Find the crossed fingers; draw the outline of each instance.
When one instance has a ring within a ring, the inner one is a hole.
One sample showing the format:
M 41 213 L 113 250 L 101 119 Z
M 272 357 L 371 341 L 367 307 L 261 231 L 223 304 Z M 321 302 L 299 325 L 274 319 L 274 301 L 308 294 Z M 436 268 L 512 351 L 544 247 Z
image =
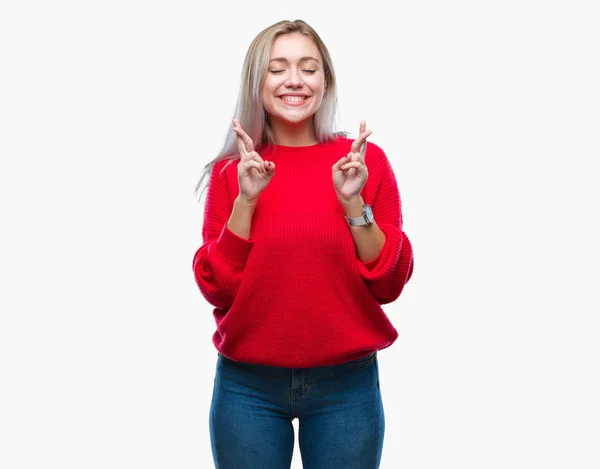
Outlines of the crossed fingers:
M 359 153 L 359 160 L 364 161 L 365 154 L 366 152 L 367 138 L 372 134 L 372 130 L 366 130 L 366 121 L 362 120 L 360 124 L 359 131 L 359 135 L 352 144 L 351 149 L 351 153 Z
M 233 119 L 233 130 L 237 133 L 236 141 L 241 161 L 248 161 L 248 166 L 256 169 L 260 174 L 264 174 L 266 172 L 265 167 L 265 162 L 254 149 L 253 141 L 241 127 L 239 122 L 237 119 Z M 270 167 L 273 163 L 268 163 Z
M 239 121 L 235 118 L 232 123 L 234 124 L 233 129 L 237 135 L 237 146 L 241 157 L 246 155 L 246 154 L 254 151 L 254 146 L 252 140 L 241 127 Z

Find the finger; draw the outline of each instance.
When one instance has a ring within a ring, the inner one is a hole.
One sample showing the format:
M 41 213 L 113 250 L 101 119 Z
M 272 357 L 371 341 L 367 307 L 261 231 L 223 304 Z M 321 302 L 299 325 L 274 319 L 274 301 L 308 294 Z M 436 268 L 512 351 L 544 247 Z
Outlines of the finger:
M 364 166 L 362 163 L 358 162 L 349 162 L 351 163 L 347 163 L 341 166 L 341 169 L 345 170 L 350 168 L 354 168 L 359 169 Z
M 275 168 L 275 164 L 273 162 L 265 161 L 264 165 L 267 172 L 267 173 L 272 174 Z
M 255 168 L 260 174 L 264 174 L 265 172 L 264 166 L 257 162 L 253 160 L 251 160 L 246 163 L 247 171 L 248 172 L 249 172 L 251 168 Z
M 352 178 L 356 176 L 362 179 L 366 179 L 368 177 L 368 173 L 366 169 L 363 165 L 360 165 L 356 166 L 350 166 L 346 167 L 342 170 L 344 175 L 347 177 Z
M 367 139 L 372 133 L 372 131 L 370 130 L 366 130 L 362 135 L 362 145 L 366 147 Z
M 361 156 L 363 159 L 366 153 L 367 142 L 367 138 L 371 135 L 372 131 L 368 130 L 370 131 L 366 131 L 363 137 L 362 142 L 359 149 L 359 152 Z
M 353 154 L 350 152 L 335 163 L 332 167 L 332 171 L 335 172 L 340 170 L 341 169 L 341 165 L 347 162 L 351 156 Z
M 250 152 L 254 151 L 253 141 L 252 140 L 241 127 L 238 120 L 234 118 L 233 123 L 234 121 L 234 130 L 244 143 L 246 151 Z
M 234 124 L 232 129 L 236 134 L 236 145 L 239 154 L 242 159 L 246 157 L 247 153 L 245 145 L 243 141 L 238 133 L 239 128 L 236 120 L 233 120 Z
M 366 131 L 366 121 L 364 120 L 362 120 L 359 125 L 359 139 L 361 138 Z
M 264 165 L 264 161 L 257 152 L 253 151 L 251 153 L 250 151 L 247 155 L 248 158 L 257 162 L 261 165 Z
M 236 136 L 236 145 L 241 159 L 246 159 L 248 155 L 247 151 L 246 153 L 245 145 L 239 136 Z
M 351 148 L 351 152 L 360 153 L 365 147 L 366 140 L 372 133 L 371 129 L 367 131 L 361 132 L 361 133 L 353 143 Z
M 350 153 L 350 157 L 348 161 L 346 161 L 346 163 L 351 162 L 359 162 L 364 165 L 365 163 L 364 155 L 363 155 L 360 153 Z

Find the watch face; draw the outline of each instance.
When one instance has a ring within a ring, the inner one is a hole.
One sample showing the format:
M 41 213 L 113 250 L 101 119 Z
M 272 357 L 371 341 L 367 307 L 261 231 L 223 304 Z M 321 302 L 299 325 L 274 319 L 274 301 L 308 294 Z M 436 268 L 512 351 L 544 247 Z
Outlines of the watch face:
M 371 208 L 369 204 L 365 204 L 364 209 L 365 214 L 370 223 L 373 223 L 374 221 L 373 213 Z

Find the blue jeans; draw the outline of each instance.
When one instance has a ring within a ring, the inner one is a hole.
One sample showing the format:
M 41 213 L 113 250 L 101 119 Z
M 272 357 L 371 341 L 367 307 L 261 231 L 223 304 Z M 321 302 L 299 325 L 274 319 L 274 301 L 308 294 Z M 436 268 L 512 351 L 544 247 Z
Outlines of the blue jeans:
M 378 469 L 381 459 L 385 425 L 384 411 L 380 389 L 377 352 L 341 365 L 297 369 L 248 364 L 234 361 L 218 354 L 209 422 L 213 457 L 216 469 L 290 469 L 295 440 L 292 419 L 298 418 L 299 446 L 304 469 Z

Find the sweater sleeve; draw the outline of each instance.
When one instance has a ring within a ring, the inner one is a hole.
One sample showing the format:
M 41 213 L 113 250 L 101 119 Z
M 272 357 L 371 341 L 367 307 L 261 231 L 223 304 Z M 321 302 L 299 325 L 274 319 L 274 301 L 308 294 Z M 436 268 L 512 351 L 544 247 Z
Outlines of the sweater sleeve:
M 398 299 L 405 285 L 412 276 L 413 268 L 413 253 L 411 244 L 408 237 L 402 230 L 401 200 L 396 179 L 391 165 L 384 152 L 374 145 L 378 155 L 373 162 L 374 181 L 376 185 L 373 191 L 370 203 L 376 223 L 385 235 L 385 243 L 378 257 L 372 261 L 364 262 L 357 259 L 360 274 L 372 293 L 380 304 L 390 303 Z M 369 163 L 369 172 L 373 171 Z
M 233 233 L 227 226 L 233 207 L 233 201 L 230 194 L 223 162 L 219 162 L 214 166 L 208 183 L 202 232 L 203 244 L 196 252 L 193 259 L 193 269 L 196 282 L 202 294 L 209 303 L 218 308 L 228 309 L 233 303 L 240 284 L 247 259 L 254 243 L 252 239 L 246 240 Z

